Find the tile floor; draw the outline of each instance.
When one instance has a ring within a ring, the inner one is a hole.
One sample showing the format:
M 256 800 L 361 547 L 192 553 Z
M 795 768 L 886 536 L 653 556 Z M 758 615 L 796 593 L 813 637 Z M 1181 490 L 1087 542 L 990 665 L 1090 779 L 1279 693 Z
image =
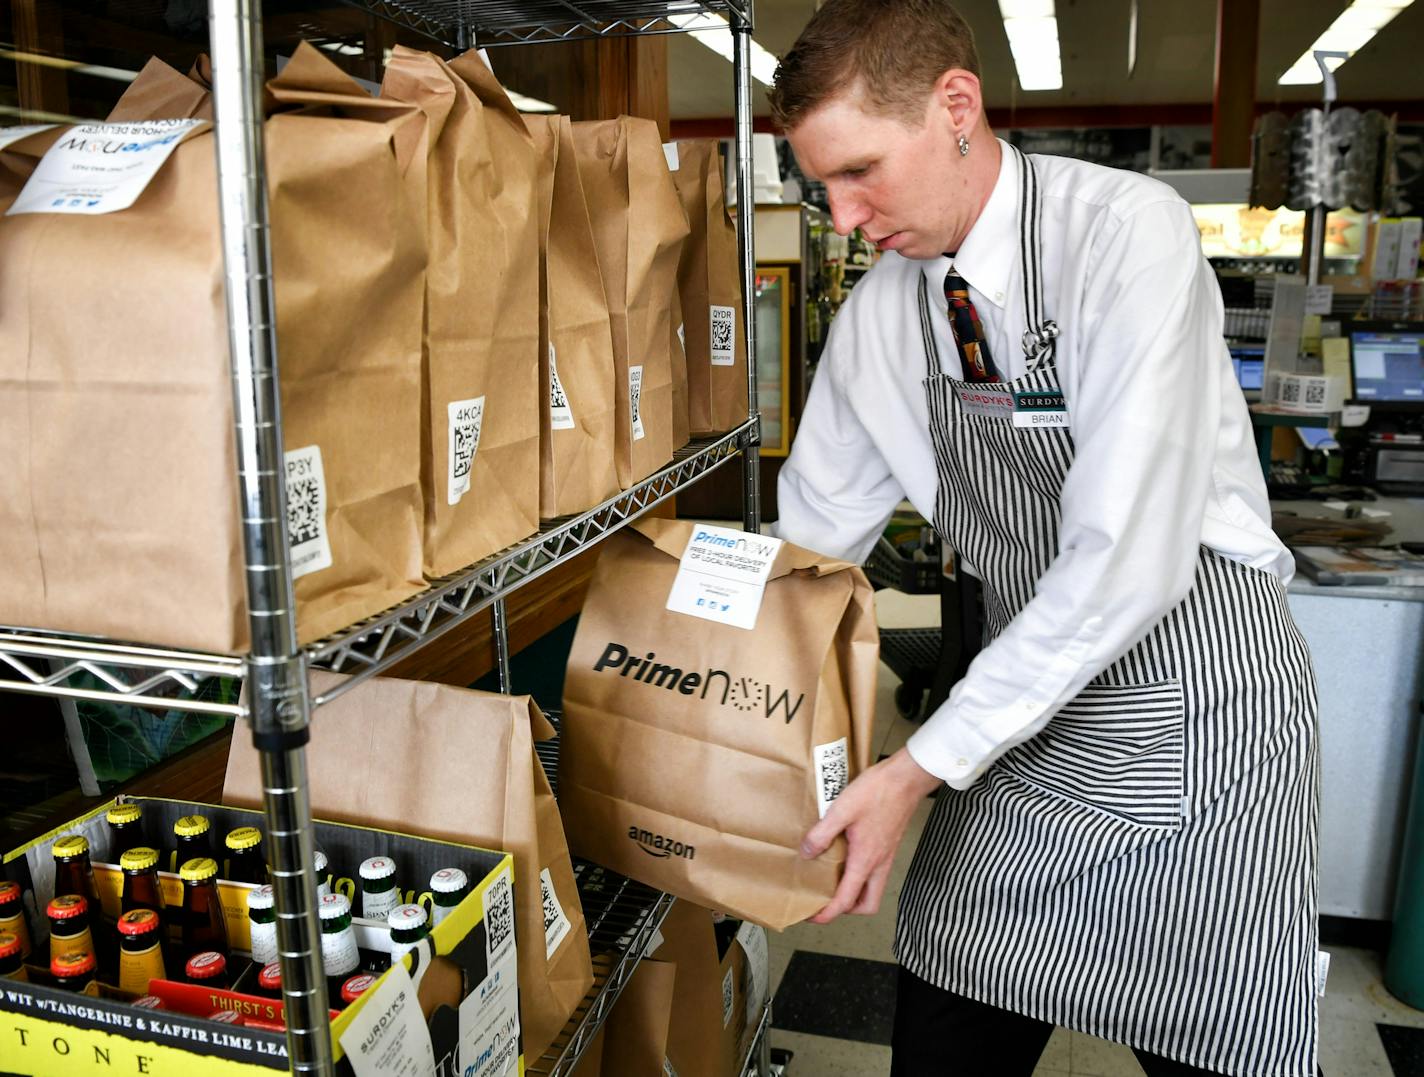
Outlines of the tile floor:
M 886 1077 L 890 1068 L 889 1013 L 893 1011 L 893 957 L 894 900 L 931 805 L 928 799 L 918 812 L 899 855 L 883 909 L 874 917 L 844 917 L 829 926 L 802 924 L 770 937 L 771 975 L 777 995 L 771 1046 L 794 1051 L 787 1077 Z M 1381 956 L 1372 950 L 1326 945 L 1333 955 L 1326 996 L 1321 1002 L 1321 1067 L 1325 1077 L 1424 1077 L 1424 1014 L 1393 999 L 1381 984 Z M 1140 1077 L 1142 1072 L 1128 1049 L 1061 1028 L 1053 1035 L 1034 1077 Z M 878 592 L 879 621 L 885 628 L 937 624 L 938 598 Z M 890 754 L 903 745 L 916 726 L 897 716 L 893 701 L 895 678 L 882 664 L 878 696 L 876 734 L 880 754 Z

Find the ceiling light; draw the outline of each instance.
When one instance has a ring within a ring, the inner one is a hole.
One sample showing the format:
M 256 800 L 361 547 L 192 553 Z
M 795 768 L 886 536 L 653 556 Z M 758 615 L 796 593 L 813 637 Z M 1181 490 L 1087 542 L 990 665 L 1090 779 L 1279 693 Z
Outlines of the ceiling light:
M 1005 31 L 1013 57 L 1021 89 L 1025 91 L 1058 90 L 1063 85 L 1059 42 L 1054 0 L 998 0 Z
M 508 98 L 518 111 L 526 113 L 555 113 L 559 111 L 557 106 L 547 102 L 521 94 L 506 87 L 505 92 Z
M 692 38 L 730 62 L 733 58 L 733 43 L 731 31 L 724 17 L 713 13 L 677 14 L 667 16 L 669 22 L 687 31 Z M 750 43 L 750 77 L 768 87 L 772 86 L 778 62 L 776 58 L 753 39 Z
M 83 64 L 77 61 L 25 52 L 15 51 L 0 47 L 0 58 L 18 63 L 28 63 L 121 82 L 133 82 L 137 76 L 137 72 L 100 65 Z
M 1318 84 L 1322 82 L 1322 73 L 1314 57 L 1316 51 L 1355 53 L 1366 44 L 1399 13 L 1411 5 L 1414 0 L 1354 0 L 1278 79 L 1279 85 L 1295 85 Z M 1326 58 L 1325 63 L 1332 72 L 1347 61 L 1342 58 Z

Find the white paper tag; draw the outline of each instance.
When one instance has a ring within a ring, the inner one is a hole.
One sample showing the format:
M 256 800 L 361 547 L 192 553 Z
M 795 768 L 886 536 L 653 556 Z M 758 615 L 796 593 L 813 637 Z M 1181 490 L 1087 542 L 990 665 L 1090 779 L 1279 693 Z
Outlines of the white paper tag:
M 754 628 L 772 567 L 782 544 L 781 539 L 710 525 L 695 526 L 684 552 L 666 604 L 668 610 L 749 630 Z
M 1341 426 L 1351 428 L 1365 425 L 1370 420 L 1370 405 L 1354 404 L 1344 405 L 1341 414 Z
M 650 957 L 663 945 L 665 939 L 660 930 L 655 928 L 644 950 L 643 955 L 644 959 Z
M 1331 961 L 1331 954 L 1326 951 L 1317 951 L 1317 997 L 1324 997 L 1326 993 L 1326 987 Z
M 325 480 L 320 448 L 317 444 L 285 452 L 288 538 L 294 579 L 330 567 L 333 562 L 327 529 Z
M 676 1070 L 669 1059 L 665 1056 L 663 1064 L 663 1071 L 664 1077 L 679 1077 Z
M 843 737 L 835 741 L 815 746 L 813 752 L 817 784 L 816 792 L 819 815 L 823 819 L 830 807 L 849 782 L 848 767 L 848 739 Z
M 634 441 L 641 440 L 646 436 L 641 414 L 641 390 L 643 378 L 643 366 L 630 366 L 628 371 L 629 377 L 629 399 L 632 428 L 632 437 Z
M 8 212 L 9 216 L 37 212 L 93 215 L 112 213 L 132 206 L 185 135 L 204 122 L 195 118 L 138 123 L 88 124 L 73 127 L 47 151 Z
M 448 474 L 447 501 L 449 505 L 456 505 L 471 488 L 471 474 L 481 435 L 485 396 L 448 403 Z
M 519 1023 L 517 984 L 517 958 L 512 948 L 500 962 L 491 964 L 486 978 L 460 1003 L 458 1065 L 446 1068 L 443 1059 L 437 1060 L 438 1068 L 427 1072 L 468 1074 L 472 1077 L 513 1077 L 520 1072 Z
M 550 341 L 549 348 L 550 391 L 551 427 L 556 430 L 569 430 L 575 428 L 575 422 L 567 396 L 559 377 L 557 370 L 555 345 Z
M 340 1042 L 356 1077 L 418 1077 L 435 1072 L 435 1062 L 430 1034 L 417 999 L 417 992 L 404 965 L 397 962 L 377 985 L 360 999 L 361 1005 L 340 1037 Z
M 571 925 L 559 902 L 552 881 L 551 872 L 545 868 L 540 875 L 544 927 L 546 940 L 546 959 L 551 959 L 560 944 L 569 933 Z
M 678 146 L 676 142 L 664 143 L 663 148 L 668 168 L 672 173 L 680 170 L 680 156 Z
M 733 970 L 729 968 L 724 977 L 722 985 L 723 1028 L 727 1028 L 733 1014 L 734 1004 Z
M 711 364 L 715 366 L 733 366 L 735 359 L 735 307 L 710 305 L 710 344 Z
M 751 990 L 747 994 L 746 1003 L 747 1025 L 753 1030 L 759 1022 L 761 1010 L 766 1002 L 769 977 L 769 948 L 765 929 L 757 925 L 744 921 L 737 933 L 736 938 L 746 953 Z
M 491 881 L 484 894 L 484 914 L 486 934 L 488 964 L 491 968 L 514 948 L 514 918 L 512 894 L 512 871 L 508 867 Z
M 0 128 L 0 149 L 4 149 L 8 145 L 30 136 L 57 126 L 53 124 L 37 124 L 35 125 L 23 125 Z
M 1333 285 L 1315 285 L 1306 287 L 1305 309 L 1304 313 L 1308 315 L 1321 315 L 1328 316 L 1331 312 L 1333 300 Z

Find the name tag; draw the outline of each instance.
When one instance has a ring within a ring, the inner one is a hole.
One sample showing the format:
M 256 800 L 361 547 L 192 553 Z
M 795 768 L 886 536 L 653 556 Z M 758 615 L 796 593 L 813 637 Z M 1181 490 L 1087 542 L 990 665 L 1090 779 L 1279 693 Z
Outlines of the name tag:
M 1058 390 L 1031 390 L 1013 393 L 1012 419 L 1014 427 L 1033 428 L 1056 428 L 1065 429 L 1071 427 L 1063 393 Z
M 965 385 L 955 385 L 954 391 L 963 412 L 969 414 L 997 418 L 1006 418 L 1013 414 L 1015 405 L 1013 394 L 1007 390 L 988 387 L 977 387 Z

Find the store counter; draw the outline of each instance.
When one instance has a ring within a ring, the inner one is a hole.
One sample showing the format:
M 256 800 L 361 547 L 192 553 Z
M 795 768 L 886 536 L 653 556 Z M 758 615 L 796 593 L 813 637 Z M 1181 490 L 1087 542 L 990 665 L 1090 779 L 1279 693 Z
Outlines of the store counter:
M 1399 851 L 1402 846 L 1424 688 L 1424 586 L 1325 587 L 1298 575 L 1287 590 L 1292 613 L 1311 650 L 1319 687 L 1322 773 L 1320 894 L 1322 915 L 1386 920 L 1392 917 Z M 1388 511 L 1393 532 L 1382 541 L 1424 540 L 1424 499 L 1382 498 L 1374 502 L 1354 503 Z M 1272 509 L 1326 517 L 1343 515 L 1315 501 L 1273 501 Z

